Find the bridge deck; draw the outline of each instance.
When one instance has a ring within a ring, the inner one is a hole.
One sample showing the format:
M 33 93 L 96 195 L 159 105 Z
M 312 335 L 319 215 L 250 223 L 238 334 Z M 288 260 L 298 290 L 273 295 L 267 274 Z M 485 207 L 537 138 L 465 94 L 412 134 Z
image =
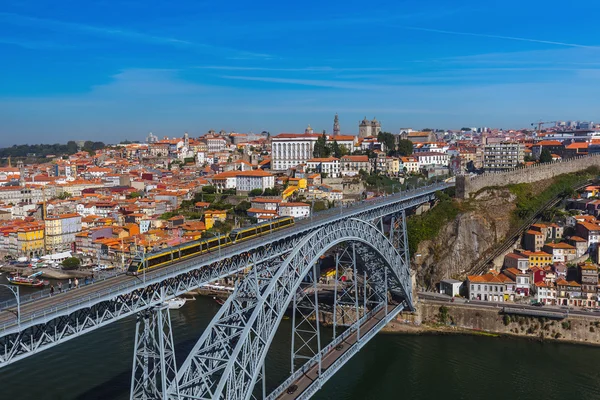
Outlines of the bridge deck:
M 359 331 L 361 336 L 363 336 L 373 329 L 381 320 L 385 318 L 386 312 L 384 307 L 370 318 L 362 323 L 358 332 L 353 333 L 342 342 L 343 348 L 339 350 L 335 348 L 331 349 L 328 353 L 323 356 L 321 364 L 321 371 L 324 372 L 329 368 L 359 341 Z M 292 393 L 282 393 L 277 399 L 285 400 L 298 399 L 309 386 L 319 379 L 319 365 L 317 364 L 310 369 L 291 385 L 296 385 L 297 389 Z M 389 313 L 397 306 L 392 305 L 387 305 Z
M 234 245 L 224 247 L 220 254 L 216 249 L 211 253 L 199 256 L 180 262 L 168 265 L 146 273 L 145 280 L 149 281 L 159 278 L 165 279 L 176 275 L 192 265 L 198 266 L 207 265 L 216 261 L 227 258 L 244 251 L 272 242 L 303 231 L 309 230 L 334 221 L 340 218 L 347 218 L 375 207 L 383 206 L 412 200 L 452 186 L 453 184 L 441 183 L 393 195 L 356 203 L 348 208 L 341 208 L 331 209 L 315 214 L 315 219 L 305 219 L 297 222 L 294 227 L 275 232 Z M 21 326 L 44 322 L 48 318 L 54 317 L 61 314 L 65 314 L 76 307 L 89 306 L 108 299 L 120 290 L 132 289 L 145 286 L 141 276 L 135 277 L 129 276 L 121 275 L 65 292 L 21 304 Z M 0 310 L 0 333 L 15 329 L 17 324 L 16 313 L 16 306 Z

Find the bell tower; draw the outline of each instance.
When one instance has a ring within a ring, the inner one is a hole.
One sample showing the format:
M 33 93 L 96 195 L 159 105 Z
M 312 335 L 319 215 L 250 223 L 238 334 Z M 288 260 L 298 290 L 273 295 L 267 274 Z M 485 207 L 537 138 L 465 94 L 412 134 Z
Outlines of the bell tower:
M 340 134 L 340 127 L 338 114 L 336 113 L 334 118 L 333 131 L 333 136 L 339 136 Z

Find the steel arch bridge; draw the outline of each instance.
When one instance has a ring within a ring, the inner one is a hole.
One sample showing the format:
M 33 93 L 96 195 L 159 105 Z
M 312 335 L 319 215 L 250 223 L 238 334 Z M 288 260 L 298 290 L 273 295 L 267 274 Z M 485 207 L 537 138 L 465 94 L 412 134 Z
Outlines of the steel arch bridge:
M 400 310 L 413 308 L 404 217 L 404 211 L 432 200 L 435 192 L 453 185 L 443 183 L 367 202 L 358 202 L 351 207 L 334 209 L 314 215 L 316 219 L 299 221 L 294 227 L 148 273 L 144 278 L 122 277 L 114 282 L 104 282 L 48 298 L 0 309 L 0 368 L 19 360 L 126 317 L 137 315 L 131 394 L 132 399 L 248 398 L 252 396 L 274 399 L 303 377 L 316 372 L 315 384 L 305 387 L 299 384 L 298 394 L 309 397 Z M 233 296 L 227 301 L 180 368 L 175 365 L 173 339 L 168 308 L 164 306 L 164 301 L 239 271 L 250 272 L 237 285 Z M 290 377 L 270 395 L 265 392 L 264 357 L 277 325 L 289 307 L 294 324 Z M 335 337 L 330 344 L 321 343 L 319 328 L 325 305 L 320 305 L 318 275 L 314 260 L 328 251 L 334 251 L 336 272 L 333 286 L 332 322 Z M 342 357 L 331 358 L 332 349 Z M 336 346 L 345 346 L 342 352 Z
M 376 224 L 356 218 L 344 219 L 311 232 L 285 254 L 266 261 L 254 260 L 252 271 L 237 285 L 235 290 L 214 318 L 177 372 L 173 355 L 172 336 L 168 329 L 149 330 L 146 317 L 144 337 L 137 336 L 132 386 L 132 399 L 166 398 L 173 399 L 221 399 L 276 398 L 289 388 L 309 370 L 315 368 L 316 377 L 298 391 L 298 395 L 308 399 L 325 382 L 382 327 L 404 309 L 412 310 L 412 290 L 404 212 L 384 222 L 384 218 L 377 218 Z M 291 377 L 267 396 L 266 390 L 265 357 L 279 325 L 291 304 L 292 322 Z M 333 341 L 326 346 L 321 344 L 318 278 L 317 261 L 327 252 L 336 248 L 333 311 L 332 321 L 334 330 Z M 154 321 L 169 320 L 164 308 L 155 312 Z M 341 357 L 324 366 L 323 359 L 332 351 Z M 377 322 L 361 335 L 360 329 L 376 316 Z M 344 352 L 336 352 L 335 347 L 344 343 L 351 344 Z M 297 362 L 303 360 L 302 368 L 296 369 Z M 340 327 L 346 328 L 340 335 L 336 334 Z M 353 334 L 353 344 L 346 341 Z M 150 324 L 160 326 L 160 321 Z

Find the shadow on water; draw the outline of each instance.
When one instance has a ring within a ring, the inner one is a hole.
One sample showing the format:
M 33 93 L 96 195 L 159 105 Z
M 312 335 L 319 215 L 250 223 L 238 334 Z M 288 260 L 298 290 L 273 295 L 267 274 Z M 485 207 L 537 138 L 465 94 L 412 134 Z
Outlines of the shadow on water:
M 113 377 L 107 381 L 90 388 L 73 399 L 78 400 L 101 400 L 121 398 L 125 396 L 124 389 L 129 387 L 131 380 L 131 375 L 129 371 L 124 371 Z M 55 400 L 71 399 L 71 397 L 56 397 Z

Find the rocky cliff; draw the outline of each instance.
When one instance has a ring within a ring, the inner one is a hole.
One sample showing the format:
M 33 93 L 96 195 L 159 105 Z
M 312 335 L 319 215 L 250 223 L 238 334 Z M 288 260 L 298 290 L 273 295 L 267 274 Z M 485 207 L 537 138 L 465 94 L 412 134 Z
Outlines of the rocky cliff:
M 412 255 L 413 267 L 416 271 L 416 281 L 418 289 L 432 289 L 435 283 L 445 278 L 463 279 L 465 274 L 478 259 L 493 249 L 495 245 L 503 240 L 509 232 L 512 212 L 515 208 L 515 197 L 507 188 L 485 190 L 479 193 L 472 199 L 461 205 L 462 212 L 452 221 L 443 226 L 435 240 L 426 240 L 419 243 L 418 251 Z

